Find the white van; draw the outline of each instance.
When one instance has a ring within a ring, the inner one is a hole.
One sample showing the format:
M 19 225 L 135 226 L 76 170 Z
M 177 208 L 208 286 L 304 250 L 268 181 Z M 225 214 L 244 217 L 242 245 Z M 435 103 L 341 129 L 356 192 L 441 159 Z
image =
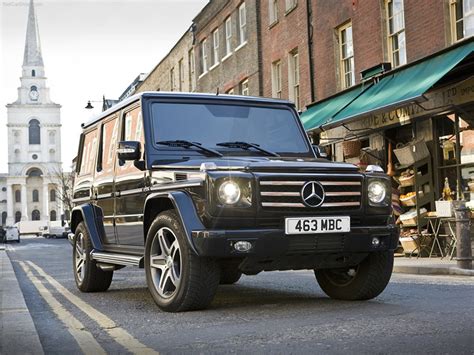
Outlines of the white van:
M 63 226 L 62 225 L 61 221 L 50 221 L 52 222 L 48 222 L 46 226 L 43 226 L 41 232 L 40 232 L 42 236 L 48 239 L 49 238 L 66 238 L 68 233 L 70 232 L 70 228 L 67 224 Z

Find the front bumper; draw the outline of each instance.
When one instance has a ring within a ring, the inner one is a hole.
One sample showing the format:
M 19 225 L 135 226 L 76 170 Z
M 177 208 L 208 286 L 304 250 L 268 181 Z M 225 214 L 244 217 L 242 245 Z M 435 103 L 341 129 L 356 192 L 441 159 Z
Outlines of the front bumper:
M 194 244 L 199 256 L 218 258 L 243 258 L 247 257 L 266 258 L 274 258 L 292 255 L 313 255 L 367 253 L 377 251 L 393 250 L 397 248 L 399 236 L 398 228 L 394 225 L 373 227 L 352 227 L 351 232 L 343 233 L 296 235 L 286 235 L 282 229 L 258 229 L 236 230 L 209 230 L 192 232 Z M 251 250 L 245 252 L 235 251 L 234 244 L 239 241 L 246 241 L 252 244 Z M 375 236 L 381 241 L 377 246 L 372 243 Z

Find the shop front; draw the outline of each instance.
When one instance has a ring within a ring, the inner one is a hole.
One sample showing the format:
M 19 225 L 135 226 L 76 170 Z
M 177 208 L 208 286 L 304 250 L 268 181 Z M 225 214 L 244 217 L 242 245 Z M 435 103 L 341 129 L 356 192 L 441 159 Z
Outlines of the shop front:
M 350 162 L 364 169 L 369 164 L 380 165 L 393 179 L 393 208 L 401 229 L 401 239 L 405 254 L 412 255 L 452 257 L 456 246 L 455 223 L 451 200 L 463 200 L 474 211 L 474 42 L 472 38 L 448 49 L 395 70 L 378 73 L 357 86 L 309 106 L 302 116 L 303 124 L 314 141 L 325 147 L 332 160 Z

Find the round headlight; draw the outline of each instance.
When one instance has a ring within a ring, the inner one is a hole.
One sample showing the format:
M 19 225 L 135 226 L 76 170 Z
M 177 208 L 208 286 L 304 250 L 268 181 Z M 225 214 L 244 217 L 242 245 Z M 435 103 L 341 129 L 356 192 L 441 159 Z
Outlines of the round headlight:
M 235 204 L 240 200 L 241 192 L 240 188 L 238 184 L 232 181 L 227 181 L 223 183 L 222 183 L 220 187 L 219 186 L 218 194 L 219 200 L 223 203 L 228 205 L 232 205 Z
M 382 182 L 378 181 L 374 181 L 370 183 L 369 182 L 368 191 L 368 197 L 370 201 L 371 202 L 377 204 L 383 202 L 387 194 L 386 187 Z

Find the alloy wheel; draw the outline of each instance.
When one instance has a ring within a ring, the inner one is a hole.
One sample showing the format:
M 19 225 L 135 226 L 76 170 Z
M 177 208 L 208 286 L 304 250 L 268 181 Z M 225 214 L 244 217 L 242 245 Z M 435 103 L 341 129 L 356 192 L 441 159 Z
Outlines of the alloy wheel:
M 78 279 L 81 283 L 84 280 L 86 255 L 84 245 L 84 237 L 83 233 L 79 233 L 76 237 L 75 256 L 75 271 Z

